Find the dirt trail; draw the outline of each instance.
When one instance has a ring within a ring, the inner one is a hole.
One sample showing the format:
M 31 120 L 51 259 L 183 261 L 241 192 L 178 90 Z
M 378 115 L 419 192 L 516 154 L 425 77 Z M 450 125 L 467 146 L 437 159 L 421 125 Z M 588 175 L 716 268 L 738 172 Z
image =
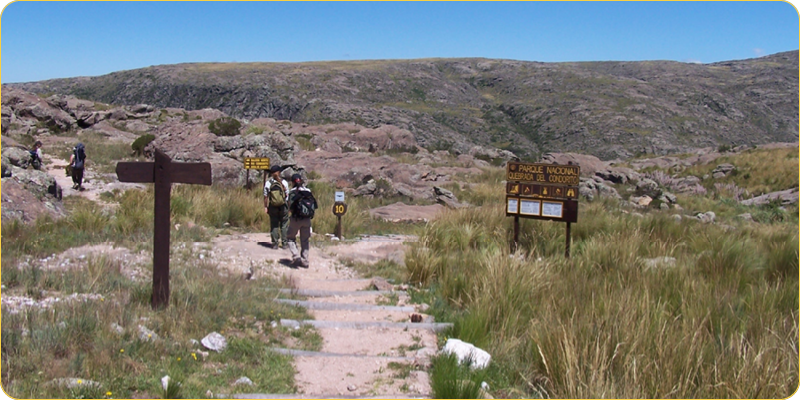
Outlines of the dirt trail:
M 421 368 L 437 350 L 435 329 L 441 329 L 444 325 L 430 323 L 431 319 L 408 303 L 408 295 L 402 291 L 371 291 L 371 279 L 360 278 L 353 269 L 345 266 L 340 260 L 371 263 L 384 259 L 403 261 L 404 242 L 415 239 L 401 236 L 380 237 L 323 248 L 312 247 L 310 251 L 310 267 L 306 270 L 287 266 L 291 256 L 288 250 L 272 249 L 268 232 L 220 236 L 207 243 L 193 243 L 196 253 L 210 258 L 229 274 L 244 275 L 252 272 L 254 280 L 266 276 L 291 283 L 294 293 L 307 296 L 306 305 L 314 321 L 281 321 L 290 328 L 304 324 L 314 324 L 324 340 L 319 353 L 287 349 L 274 349 L 294 357 L 298 394 L 289 396 L 260 393 L 234 395 L 238 398 L 305 398 L 377 397 L 394 398 L 431 396 L 427 373 Z M 120 183 L 110 175 L 101 176 L 89 168 L 86 172 L 83 192 L 73 189 L 72 178 L 65 175 L 66 160 L 50 160 L 46 163 L 47 173 L 56 179 L 64 197 L 81 196 L 107 206 L 114 206 L 101 200 L 100 193 L 118 188 L 123 190 L 144 185 Z M 421 323 L 410 323 L 411 313 L 418 313 L 427 318 Z
M 311 398 L 330 397 L 430 397 L 430 386 L 426 372 L 417 369 L 417 365 L 425 365 L 438 348 L 435 330 L 444 326 L 432 324 L 428 318 L 421 324 L 410 323 L 410 315 L 418 311 L 415 306 L 409 304 L 406 292 L 370 291 L 371 280 L 358 277 L 352 269 L 345 266 L 339 261 L 340 257 L 363 262 L 371 262 L 390 257 L 397 257 L 408 237 L 383 237 L 320 249 L 312 246 L 310 253 L 310 269 L 295 269 L 285 265 L 291 257 L 289 251 L 268 248 L 269 233 L 217 237 L 212 243 L 209 250 L 231 274 L 245 274 L 252 266 L 255 278 L 269 276 L 291 282 L 294 292 L 309 297 L 302 302 L 314 317 L 312 321 L 281 320 L 282 325 L 292 327 L 307 324 L 315 325 L 323 338 L 323 345 L 319 352 L 294 351 L 289 349 L 275 349 L 294 356 L 298 396 Z M 269 394 L 234 395 L 238 398 L 277 398 L 282 396 Z

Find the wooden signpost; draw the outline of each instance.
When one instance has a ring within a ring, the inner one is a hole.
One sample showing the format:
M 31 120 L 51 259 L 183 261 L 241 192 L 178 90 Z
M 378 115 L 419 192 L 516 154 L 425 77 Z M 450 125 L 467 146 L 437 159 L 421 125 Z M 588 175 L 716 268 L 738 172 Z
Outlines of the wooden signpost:
M 519 235 L 519 218 L 541 219 L 566 222 L 566 241 L 565 256 L 569 259 L 571 239 L 571 223 L 577 222 L 578 212 L 578 187 L 580 180 L 580 167 L 575 165 L 542 164 L 513 162 L 508 162 L 507 170 L 506 216 L 514 216 L 514 238 L 511 244 L 511 252 L 516 251 Z
M 173 163 L 169 157 L 157 148 L 155 152 L 155 162 L 121 162 L 117 164 L 116 171 L 119 182 L 154 183 L 154 234 L 153 267 L 153 291 L 151 301 L 152 309 L 166 308 L 169 303 L 169 262 L 170 240 L 170 195 L 172 183 L 181 183 L 211 185 L 212 179 L 210 163 Z
M 245 157 L 243 163 L 246 170 L 246 187 L 248 190 L 251 189 L 251 184 L 249 178 L 251 169 L 259 170 L 263 170 L 263 176 L 262 187 L 265 185 L 267 177 L 267 172 L 270 168 L 270 159 L 266 157 Z

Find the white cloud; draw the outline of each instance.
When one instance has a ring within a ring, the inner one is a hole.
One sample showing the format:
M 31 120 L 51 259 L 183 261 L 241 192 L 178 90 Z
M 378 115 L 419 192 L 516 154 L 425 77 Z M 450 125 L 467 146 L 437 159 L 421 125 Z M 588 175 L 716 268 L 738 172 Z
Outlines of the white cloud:
M 683 62 L 688 63 L 698 64 L 702 64 L 702 61 L 695 59 L 684 59 Z
M 764 55 L 764 50 L 760 48 L 754 48 L 753 51 L 755 54 L 755 55 L 760 57 L 760 56 Z

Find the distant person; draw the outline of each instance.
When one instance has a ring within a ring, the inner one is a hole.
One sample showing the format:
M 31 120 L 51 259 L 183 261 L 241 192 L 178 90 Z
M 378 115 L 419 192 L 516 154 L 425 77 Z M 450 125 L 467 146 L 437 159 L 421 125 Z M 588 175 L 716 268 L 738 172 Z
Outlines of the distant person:
M 42 150 L 41 152 L 42 142 L 40 141 L 36 141 L 33 146 L 33 148 L 29 151 L 31 159 L 30 162 L 31 166 L 36 170 L 40 170 L 42 166 Z
M 311 220 L 317 207 L 317 203 L 312 193 L 308 188 L 304 186 L 302 178 L 299 174 L 294 174 L 291 178 L 293 187 L 289 193 L 288 201 L 291 214 L 288 230 L 288 246 L 291 252 L 293 260 L 293 265 L 305 268 L 309 268 L 309 241 L 311 230 Z M 301 253 L 298 254 L 296 242 L 296 237 L 299 230 L 300 235 L 301 247 Z
M 287 234 L 289 222 L 289 213 L 288 198 L 289 186 L 287 181 L 281 178 L 280 174 L 283 168 L 276 165 L 270 168 L 270 177 L 266 182 L 264 188 L 264 203 L 265 209 L 270 218 L 270 228 L 272 244 L 274 249 L 281 248 L 285 248 L 287 243 Z
M 78 143 L 73 149 L 73 153 L 71 156 L 69 163 L 72 171 L 73 189 L 83 190 L 82 184 L 83 180 L 86 156 L 84 143 Z

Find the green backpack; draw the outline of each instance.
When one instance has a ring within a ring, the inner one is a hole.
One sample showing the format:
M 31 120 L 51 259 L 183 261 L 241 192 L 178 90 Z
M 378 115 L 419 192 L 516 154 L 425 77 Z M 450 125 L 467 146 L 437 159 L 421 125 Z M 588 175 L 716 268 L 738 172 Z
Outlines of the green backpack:
M 269 197 L 269 203 L 270 207 L 280 207 L 286 205 L 285 198 L 285 188 L 281 182 L 277 181 L 270 186 Z

